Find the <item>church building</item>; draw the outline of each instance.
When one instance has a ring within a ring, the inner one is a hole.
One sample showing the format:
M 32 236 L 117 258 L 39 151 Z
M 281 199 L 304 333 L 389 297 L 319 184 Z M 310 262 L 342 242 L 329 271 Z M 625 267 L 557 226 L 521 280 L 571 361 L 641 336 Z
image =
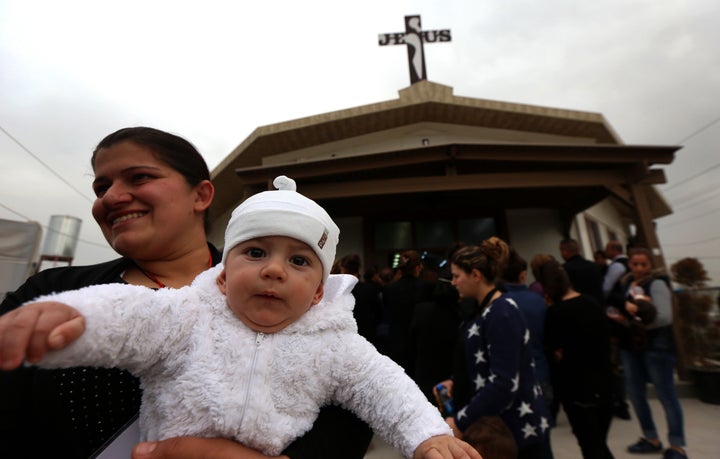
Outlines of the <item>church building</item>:
M 558 242 L 565 237 L 577 238 L 587 259 L 610 239 L 639 242 L 652 249 L 659 267 L 665 265 L 653 221 L 672 212 L 654 185 L 666 182 L 662 167 L 671 163 L 679 146 L 625 145 L 602 114 L 457 96 L 451 87 L 427 81 L 423 65 L 412 67 L 417 55 L 409 53 L 412 85 L 399 91 L 399 98 L 259 127 L 211 172 L 217 191 L 211 211 L 213 222 L 212 242 L 222 246 L 224 228 L 232 211 L 245 197 L 272 188 L 272 178 L 284 174 L 296 180 L 299 191 L 325 207 L 341 229 L 338 257 L 351 253 L 361 253 L 365 266 L 390 267 L 398 253 L 411 248 L 425 254 L 429 263 L 442 260 L 448 247 L 457 242 L 473 244 L 495 234 L 505 240 L 529 261 L 536 253 L 549 253 L 559 258 Z

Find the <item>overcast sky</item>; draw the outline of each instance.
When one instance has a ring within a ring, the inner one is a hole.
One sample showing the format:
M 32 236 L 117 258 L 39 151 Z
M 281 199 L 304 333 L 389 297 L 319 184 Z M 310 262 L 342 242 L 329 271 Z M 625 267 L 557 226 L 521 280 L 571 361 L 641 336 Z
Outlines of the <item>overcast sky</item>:
M 451 28 L 453 42 L 425 45 L 428 80 L 453 87 L 455 95 L 602 113 L 627 144 L 684 145 L 666 172 L 669 183 L 660 188 L 676 213 L 658 221 L 660 238 L 669 264 L 684 256 L 697 256 L 704 262 L 716 285 L 720 283 L 720 99 L 720 3 L 716 0 L 578 0 L 279 1 L 87 0 L 0 0 L 0 149 L 3 177 L 0 181 L 0 219 L 37 221 L 47 226 L 51 215 L 71 215 L 83 220 L 75 264 L 86 264 L 115 258 L 92 219 L 89 156 L 96 143 L 108 133 L 125 126 L 148 125 L 179 134 L 197 145 L 212 169 L 258 126 L 398 98 L 397 91 L 410 85 L 405 46 L 378 47 L 377 34 L 404 31 L 404 15 L 421 14 L 424 30 Z

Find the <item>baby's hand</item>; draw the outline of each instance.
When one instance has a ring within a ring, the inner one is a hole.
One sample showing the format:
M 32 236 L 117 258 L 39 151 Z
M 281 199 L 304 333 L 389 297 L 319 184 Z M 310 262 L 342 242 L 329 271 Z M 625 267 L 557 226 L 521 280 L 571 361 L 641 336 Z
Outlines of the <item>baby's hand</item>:
M 626 311 L 632 315 L 633 315 L 637 314 L 638 310 L 638 306 L 634 302 L 626 301 L 625 306 Z
M 478 451 L 467 443 L 459 439 L 449 435 L 438 435 L 430 438 L 421 443 L 416 449 L 413 455 L 413 459 L 483 459 Z
M 65 304 L 56 302 L 39 302 L 25 305 L 0 316 L 0 370 L 11 370 L 20 366 L 25 359 L 30 363 L 34 363 L 42 359 L 48 350 L 60 349 L 76 339 L 82 334 L 85 328 L 84 319 L 77 310 Z

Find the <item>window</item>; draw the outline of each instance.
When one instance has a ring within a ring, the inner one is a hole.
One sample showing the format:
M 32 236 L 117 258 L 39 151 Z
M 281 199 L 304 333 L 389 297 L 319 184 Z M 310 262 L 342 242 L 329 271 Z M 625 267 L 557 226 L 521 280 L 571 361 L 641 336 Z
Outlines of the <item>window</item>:
M 496 234 L 496 230 L 494 218 L 479 218 L 475 219 L 464 219 L 458 221 L 458 230 L 459 228 L 458 240 L 468 244 L 479 244 L 484 240 Z
M 416 243 L 418 247 L 447 247 L 455 242 L 455 232 L 451 221 L 445 220 L 428 220 L 426 221 L 419 221 L 415 223 L 416 237 Z
M 375 226 L 375 248 L 380 250 L 403 249 L 414 246 L 412 235 L 412 222 L 378 222 Z
M 411 249 L 419 252 L 428 266 L 434 266 L 440 264 L 444 259 L 447 249 L 457 242 L 463 242 L 467 244 L 478 244 L 482 241 L 496 234 L 496 225 L 493 217 L 486 218 L 433 220 L 427 219 L 421 219 L 410 221 L 379 221 L 374 224 L 374 244 L 371 257 L 374 263 L 386 264 L 390 266 L 395 266 L 400 252 Z

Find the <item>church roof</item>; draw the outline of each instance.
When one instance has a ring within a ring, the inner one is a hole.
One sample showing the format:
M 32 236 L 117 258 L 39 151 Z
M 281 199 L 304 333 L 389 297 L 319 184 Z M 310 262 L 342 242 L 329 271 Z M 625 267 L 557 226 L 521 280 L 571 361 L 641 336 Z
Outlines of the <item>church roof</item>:
M 665 182 L 662 170 L 652 169 L 652 165 L 672 163 L 677 147 L 625 146 L 601 113 L 595 113 L 455 96 L 452 88 L 424 80 L 400 91 L 397 99 L 307 117 L 259 127 L 237 147 L 211 172 L 217 189 L 214 207 L 216 214 L 225 213 L 244 198 L 242 189 L 248 195 L 268 186 L 267 181 L 280 174 L 307 179 L 302 192 L 316 199 L 382 194 L 411 193 L 420 191 L 505 188 L 531 189 L 536 186 L 548 188 L 550 181 L 561 187 L 594 188 L 585 200 L 579 199 L 577 206 L 586 206 L 615 188 L 617 197 L 623 201 L 622 181 L 631 173 L 649 185 Z M 667 214 L 671 211 L 656 192 L 652 191 L 656 216 Z M 449 167 L 457 174 L 450 181 L 447 177 Z
M 214 170 L 219 173 L 227 169 L 259 165 L 263 157 L 335 141 L 422 122 L 442 123 L 548 134 L 585 139 L 587 143 L 618 144 L 620 140 L 601 114 L 595 113 L 473 98 L 455 96 L 451 87 L 424 80 L 400 91 L 398 99 L 331 112 L 259 127 L 244 141 Z

